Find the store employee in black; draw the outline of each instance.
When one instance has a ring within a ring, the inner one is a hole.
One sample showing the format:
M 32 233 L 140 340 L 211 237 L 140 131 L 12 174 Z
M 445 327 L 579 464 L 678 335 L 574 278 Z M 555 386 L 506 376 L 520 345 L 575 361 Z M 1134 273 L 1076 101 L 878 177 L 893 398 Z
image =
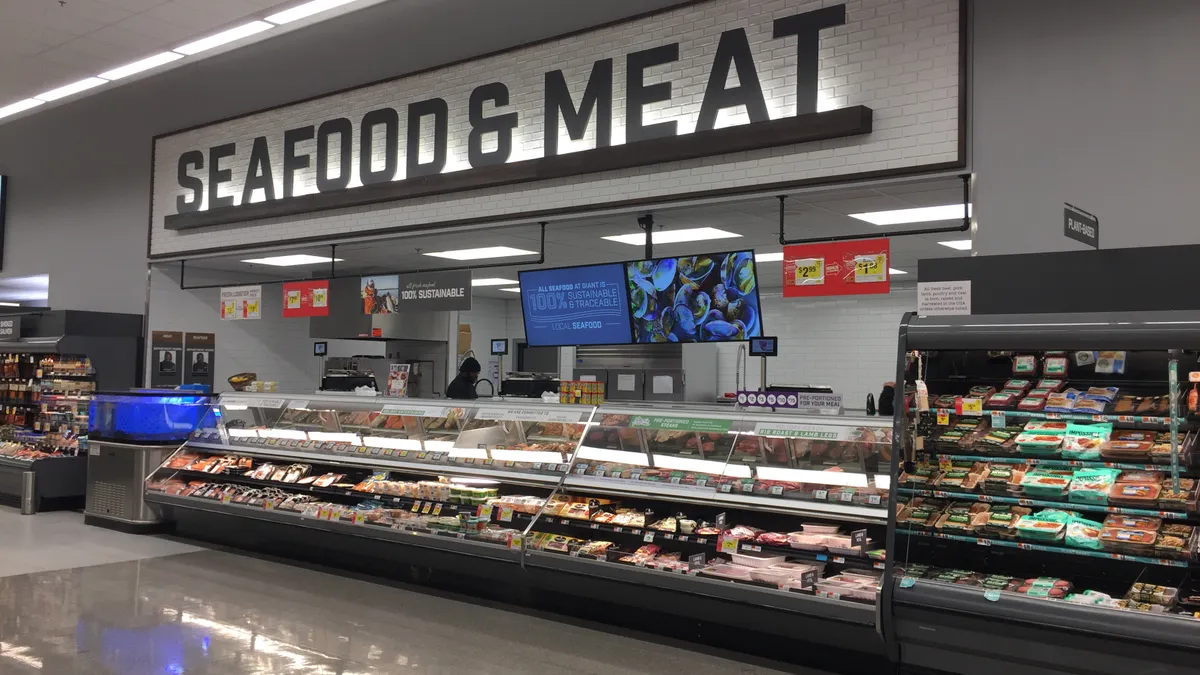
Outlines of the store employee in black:
M 459 373 L 449 385 L 446 391 L 446 397 L 452 399 L 474 399 L 478 398 L 475 388 L 481 369 L 480 363 L 474 358 L 468 357 L 462 363 Z

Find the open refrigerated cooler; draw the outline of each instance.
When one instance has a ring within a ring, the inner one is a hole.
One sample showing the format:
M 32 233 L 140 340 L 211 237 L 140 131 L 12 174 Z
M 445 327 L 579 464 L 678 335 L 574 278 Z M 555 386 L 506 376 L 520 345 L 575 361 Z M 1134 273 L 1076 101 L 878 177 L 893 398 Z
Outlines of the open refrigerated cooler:
M 659 611 L 882 656 L 877 603 L 883 575 L 891 445 L 891 419 L 757 413 L 707 406 L 622 404 L 594 406 L 481 401 L 407 400 L 400 402 L 352 397 L 224 394 L 186 444 L 168 458 L 146 481 L 146 499 L 170 509 L 180 533 L 252 548 L 268 542 L 272 553 L 319 559 L 334 566 L 376 557 L 398 564 L 424 565 L 499 584 L 523 584 L 571 597 Z
M 897 407 L 893 550 L 897 570 L 886 591 L 888 633 L 905 665 L 969 673 L 1050 673 L 1195 672 L 1200 646 L 1200 587 L 1190 573 L 1197 555 L 1196 417 L 1183 381 L 1200 377 L 1196 348 L 1200 345 L 1200 316 L 1193 312 L 906 317 L 901 326 L 897 380 L 907 383 L 906 405 Z

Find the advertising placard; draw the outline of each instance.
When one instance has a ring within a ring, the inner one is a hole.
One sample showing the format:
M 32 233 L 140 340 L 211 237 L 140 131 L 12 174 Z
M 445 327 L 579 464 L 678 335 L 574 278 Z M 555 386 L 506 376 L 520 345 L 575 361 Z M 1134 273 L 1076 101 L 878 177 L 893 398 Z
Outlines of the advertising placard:
M 411 364 L 390 364 L 387 385 L 387 395 L 391 397 L 406 397 L 410 373 Z
M 528 346 L 629 344 L 631 340 L 630 309 L 625 287 L 626 281 L 624 268 L 620 263 L 590 266 L 520 272 L 522 307 Z
M 154 388 L 173 388 L 181 384 L 182 380 L 181 374 L 183 370 L 181 366 L 183 342 L 183 334 L 175 331 L 152 331 L 151 348 L 152 358 L 150 386 Z
M 471 284 L 471 271 L 465 271 L 431 272 L 400 275 L 381 275 L 362 277 L 360 286 L 364 314 L 388 314 L 411 311 L 470 311 L 472 301 Z
M 883 294 L 890 292 L 890 240 L 886 238 L 876 239 L 786 246 L 784 250 L 783 273 L 784 297 L 810 297 L 844 295 Z
M 323 316 L 329 316 L 329 286 L 328 281 L 320 281 L 311 281 L 291 282 L 283 284 L 283 314 L 284 318 Z
M 182 368 L 184 384 L 203 384 L 211 387 L 214 382 L 215 360 L 215 333 L 192 333 L 184 333 L 184 364 Z
M 220 320 L 256 320 L 261 318 L 262 300 L 262 286 L 257 284 L 252 286 L 224 287 L 220 289 Z

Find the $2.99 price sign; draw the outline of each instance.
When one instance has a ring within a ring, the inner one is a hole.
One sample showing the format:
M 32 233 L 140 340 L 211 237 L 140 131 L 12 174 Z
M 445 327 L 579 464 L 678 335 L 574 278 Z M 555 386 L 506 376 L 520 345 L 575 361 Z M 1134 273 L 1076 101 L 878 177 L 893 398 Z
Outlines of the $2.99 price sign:
M 784 248 L 783 274 L 785 297 L 809 297 L 839 295 L 884 294 L 890 292 L 890 243 L 887 238 L 788 246 Z

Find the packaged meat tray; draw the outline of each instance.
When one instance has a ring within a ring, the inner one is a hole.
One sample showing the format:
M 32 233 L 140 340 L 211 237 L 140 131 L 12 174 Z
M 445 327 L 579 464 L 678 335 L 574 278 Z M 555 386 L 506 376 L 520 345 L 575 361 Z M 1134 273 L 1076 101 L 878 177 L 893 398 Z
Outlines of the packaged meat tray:
M 827 549 L 826 540 L 827 535 L 819 535 L 797 532 L 788 534 L 788 543 L 791 548 L 802 550 L 815 551 L 823 551 Z
M 720 564 L 705 568 L 702 572 L 704 575 L 718 577 L 732 580 L 747 581 L 752 581 L 751 572 L 751 568 L 745 566 L 729 564 Z
M 782 563 L 786 561 L 786 556 L 763 552 L 754 552 L 748 551 L 743 553 L 735 553 L 731 554 L 734 564 L 748 567 L 763 568 Z
M 813 566 L 804 566 L 804 569 L 793 569 L 777 567 L 757 568 L 751 570 L 750 575 L 751 579 L 758 582 L 779 585 L 791 583 L 799 583 L 803 574 L 809 571 L 817 572 Z

